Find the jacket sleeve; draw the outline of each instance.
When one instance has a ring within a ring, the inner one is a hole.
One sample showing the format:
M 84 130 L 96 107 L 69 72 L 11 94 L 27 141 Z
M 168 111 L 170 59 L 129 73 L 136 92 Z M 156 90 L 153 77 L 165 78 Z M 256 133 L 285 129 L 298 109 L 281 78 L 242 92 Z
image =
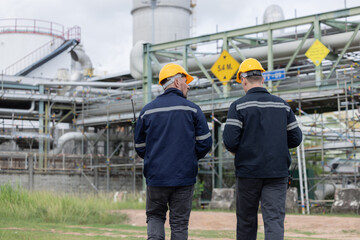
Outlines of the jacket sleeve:
M 144 159 L 146 151 L 146 134 L 145 130 L 146 128 L 144 119 L 140 117 L 141 115 L 142 117 L 142 113 L 140 113 L 140 115 L 137 121 L 136 123 L 134 136 L 135 148 L 136 151 L 139 156 Z
M 300 144 L 302 140 L 302 133 L 301 129 L 300 129 L 294 114 L 292 110 L 290 109 L 287 122 L 287 138 L 288 148 L 294 148 L 300 145 Z
M 212 138 L 205 116 L 199 107 L 198 110 L 196 114 L 195 129 L 195 141 L 196 139 L 195 145 L 195 149 L 196 155 L 198 159 L 204 158 L 205 156 L 210 150 L 212 146 Z
M 241 117 L 239 115 L 236 110 L 236 102 L 232 103 L 229 109 L 225 126 L 223 133 L 223 141 L 225 146 L 227 150 L 233 153 L 237 151 L 240 141 L 243 125 L 243 121 Z

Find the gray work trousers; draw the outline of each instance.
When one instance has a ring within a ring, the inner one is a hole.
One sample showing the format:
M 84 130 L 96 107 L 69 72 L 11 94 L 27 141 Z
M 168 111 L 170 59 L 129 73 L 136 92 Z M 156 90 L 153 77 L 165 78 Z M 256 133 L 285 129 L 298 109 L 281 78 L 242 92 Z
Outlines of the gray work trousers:
M 253 178 L 241 178 L 237 177 L 236 188 L 236 197 L 237 233 L 237 240 L 256 240 L 258 224 L 258 211 L 259 201 L 261 201 L 261 207 L 264 224 L 265 240 L 284 240 L 284 228 L 285 208 L 286 194 L 288 181 L 288 177 L 278 178 L 269 178 L 265 179 Z
M 171 240 L 184 240 L 188 239 L 188 225 L 192 204 L 192 200 L 194 185 L 189 186 L 169 187 L 147 187 L 146 213 L 147 217 L 147 226 L 148 240 L 165 240 L 165 232 L 164 225 L 166 218 L 166 214 L 169 208 L 169 221 L 171 229 Z

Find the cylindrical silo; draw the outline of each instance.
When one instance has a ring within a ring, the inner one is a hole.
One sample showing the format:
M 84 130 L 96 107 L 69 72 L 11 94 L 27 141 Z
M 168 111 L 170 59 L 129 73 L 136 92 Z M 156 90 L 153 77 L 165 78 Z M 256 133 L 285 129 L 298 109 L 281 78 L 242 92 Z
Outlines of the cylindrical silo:
M 0 19 L 0 73 L 12 75 L 23 69 L 35 61 L 43 57 L 43 54 L 49 53 L 58 47 L 65 41 L 64 34 L 64 29 L 63 25 L 52 22 L 34 19 Z
M 280 21 L 284 20 L 284 15 L 283 11 L 281 7 L 275 4 L 273 4 L 266 8 L 266 9 L 263 16 L 263 22 L 264 24 L 274 22 Z
M 191 16 L 190 0 L 133 0 L 133 7 L 132 11 L 133 19 L 133 46 L 139 41 L 142 41 L 154 43 L 161 43 L 180 39 L 189 38 L 190 30 L 190 14 Z
M 263 15 L 263 23 L 265 24 L 273 22 L 281 21 L 285 20 L 284 15 L 282 8 L 278 5 L 274 4 L 266 8 L 266 9 Z M 277 30 L 273 31 L 273 37 L 276 36 L 278 36 L 284 33 L 284 29 L 279 29 L 281 30 Z M 267 37 L 267 32 L 265 32 L 263 37 Z

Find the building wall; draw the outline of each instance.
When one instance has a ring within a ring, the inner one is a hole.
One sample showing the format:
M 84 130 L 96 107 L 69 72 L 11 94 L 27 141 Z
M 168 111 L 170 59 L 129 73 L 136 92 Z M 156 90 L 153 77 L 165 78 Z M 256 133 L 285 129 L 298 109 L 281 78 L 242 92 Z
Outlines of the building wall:
M 19 173 L 5 172 L 0 174 L 0 185 L 9 183 L 14 187 L 19 186 L 25 189 L 40 190 L 69 193 L 90 193 L 95 191 L 88 181 L 80 172 L 71 174 L 57 173 L 34 173 L 32 182 L 30 179 L 31 174 L 27 173 Z M 133 189 L 133 178 L 131 173 L 120 173 L 115 176 L 110 176 L 110 192 L 121 191 L 126 191 L 131 192 Z M 100 192 L 106 192 L 106 174 L 99 174 L 98 179 L 98 183 L 96 184 L 92 175 L 87 175 L 87 178 L 95 185 L 97 185 Z M 136 191 L 142 191 L 142 180 L 140 176 L 137 176 L 136 181 Z M 33 182 L 31 189 L 30 183 Z

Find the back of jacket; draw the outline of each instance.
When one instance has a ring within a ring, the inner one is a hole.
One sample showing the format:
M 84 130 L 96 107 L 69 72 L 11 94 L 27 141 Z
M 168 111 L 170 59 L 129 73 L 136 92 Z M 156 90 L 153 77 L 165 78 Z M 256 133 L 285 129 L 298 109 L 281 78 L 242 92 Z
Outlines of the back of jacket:
M 224 144 L 229 151 L 235 153 L 235 165 L 237 177 L 255 178 L 271 178 L 284 177 L 288 176 L 288 171 L 291 161 L 290 155 L 288 149 L 296 147 L 302 142 L 302 134 L 297 122 L 294 114 L 289 105 L 282 99 L 269 93 L 265 88 L 257 87 L 249 90 L 245 96 L 237 100 L 230 106 L 223 135 Z
M 198 159 L 203 158 L 211 148 L 212 140 L 206 119 L 199 106 L 189 101 L 185 98 L 180 90 L 174 88 L 170 88 L 144 107 L 141 112 L 135 128 L 135 148 L 139 156 L 144 158 L 144 174 L 148 186 L 183 186 L 192 185 L 196 182 L 196 178 L 198 170 Z

